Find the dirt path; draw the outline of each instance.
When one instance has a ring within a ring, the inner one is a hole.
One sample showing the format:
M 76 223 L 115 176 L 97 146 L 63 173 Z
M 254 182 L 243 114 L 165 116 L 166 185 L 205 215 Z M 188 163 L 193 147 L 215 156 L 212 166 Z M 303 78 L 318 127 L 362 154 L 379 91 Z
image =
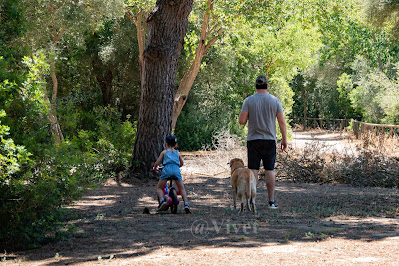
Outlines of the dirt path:
M 70 208 L 76 215 L 70 222 L 71 233 L 64 239 L 33 250 L 1 255 L 3 261 L 0 265 L 87 265 L 96 264 L 119 265 L 154 265 L 159 264 L 230 265 L 234 264 L 247 265 L 312 265 L 316 264 L 331 265 L 399 265 L 399 194 L 398 189 L 358 188 L 342 185 L 277 182 L 276 198 L 279 204 L 279 210 L 269 210 L 266 205 L 265 182 L 261 179 L 258 186 L 257 207 L 259 212 L 256 216 L 248 212 L 240 216 L 233 210 L 228 173 L 222 171 L 228 167 L 211 159 L 214 157 L 199 153 L 185 153 L 184 179 L 193 213 L 189 215 L 183 213 L 181 205 L 177 215 L 154 213 L 157 206 L 155 192 L 156 180 L 143 183 L 137 182 L 133 185 L 118 184 L 112 180 L 101 186 L 88 192 L 83 198 Z M 206 171 L 213 168 L 213 173 L 206 175 L 193 173 Z M 208 161 L 214 161 L 206 170 L 201 167 Z M 150 214 L 142 214 L 144 207 L 149 208 Z
M 280 206 L 278 210 L 267 210 L 265 203 L 266 194 L 264 181 L 260 181 L 258 192 L 258 215 L 246 214 L 239 216 L 231 208 L 231 199 L 228 178 L 192 176 L 184 176 L 191 200 L 193 215 L 185 215 L 181 208 L 178 214 L 155 215 L 156 201 L 154 196 L 155 182 L 132 186 L 124 184 L 120 186 L 111 181 L 95 190 L 91 191 L 71 208 L 76 211 L 76 219 L 71 221 L 76 227 L 72 234 L 65 239 L 34 250 L 6 255 L 7 261 L 0 264 L 9 265 L 19 264 L 28 265 L 81 265 L 105 263 L 115 265 L 154 265 L 172 261 L 177 264 L 213 265 L 229 265 L 239 258 L 242 265 L 277 264 L 295 264 L 299 265 L 322 264 L 340 265 L 349 264 L 372 264 L 397 265 L 399 245 L 399 195 L 397 190 L 383 189 L 363 189 L 337 185 L 299 184 L 277 182 L 277 196 Z M 152 214 L 142 214 L 144 207 L 148 207 Z
M 313 130 L 311 131 L 293 131 L 291 145 L 295 148 L 303 148 L 309 145 L 319 145 L 321 152 L 327 152 L 331 153 L 335 152 L 351 154 L 357 154 L 357 146 L 361 146 L 361 140 L 356 140 L 350 133 L 346 132 L 339 132 L 319 130 Z

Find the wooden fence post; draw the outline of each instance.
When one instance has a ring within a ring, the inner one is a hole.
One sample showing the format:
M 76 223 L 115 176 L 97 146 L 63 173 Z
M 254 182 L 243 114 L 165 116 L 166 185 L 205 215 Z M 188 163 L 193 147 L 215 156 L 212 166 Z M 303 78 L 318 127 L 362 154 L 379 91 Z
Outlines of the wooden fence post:
M 352 126 L 354 133 L 356 139 L 359 139 L 359 125 L 357 121 L 353 120 L 352 121 Z

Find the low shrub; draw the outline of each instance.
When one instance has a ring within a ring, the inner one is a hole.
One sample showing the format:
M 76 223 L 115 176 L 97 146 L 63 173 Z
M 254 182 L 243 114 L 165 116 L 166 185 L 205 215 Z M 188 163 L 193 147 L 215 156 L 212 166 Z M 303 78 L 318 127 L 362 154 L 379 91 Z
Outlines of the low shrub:
M 2 127 L 0 132 L 2 141 L 0 148 L 1 153 L 0 190 L 0 236 L 1 240 L 0 248 L 14 249 L 18 248 L 35 247 L 44 243 L 55 236 L 57 227 L 62 226 L 65 218 L 65 207 L 79 198 L 86 189 L 95 186 L 111 177 L 115 177 L 119 172 L 127 168 L 131 156 L 130 151 L 133 147 L 136 130 L 134 124 L 128 120 L 122 122 L 118 119 L 109 119 L 109 115 L 103 113 L 103 117 L 98 117 L 97 123 L 98 127 L 97 131 L 79 130 L 78 135 L 66 140 L 57 146 L 51 146 L 42 152 L 42 156 L 34 161 L 29 159 L 29 154 L 26 148 L 14 145 L 11 139 L 4 140 L 3 135 L 10 129 Z M 108 113 L 114 111 L 106 107 Z
M 356 150 L 349 153 L 336 151 L 331 153 L 326 153 L 322 144 L 316 140 L 306 146 L 302 149 L 292 149 L 285 153 L 281 153 L 277 156 L 276 173 L 278 179 L 297 182 L 334 183 L 341 183 L 364 187 L 376 187 L 399 188 L 399 157 L 394 153 L 398 151 L 394 148 L 399 144 L 399 139 L 393 139 L 387 140 L 385 136 L 368 136 L 363 138 L 362 146 L 358 146 Z

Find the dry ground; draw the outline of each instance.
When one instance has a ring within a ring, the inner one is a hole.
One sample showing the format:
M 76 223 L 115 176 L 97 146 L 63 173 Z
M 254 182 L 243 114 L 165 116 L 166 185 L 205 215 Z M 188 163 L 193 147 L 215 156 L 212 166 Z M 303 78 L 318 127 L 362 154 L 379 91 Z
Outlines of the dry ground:
M 227 162 L 227 157 L 246 157 L 242 150 L 230 151 L 183 153 L 186 165 L 183 169 L 185 186 L 189 196 L 192 211 L 191 215 L 184 214 L 181 205 L 178 214 L 155 214 L 157 205 L 155 189 L 156 181 L 125 183 L 119 184 L 112 180 L 101 186 L 88 192 L 83 198 L 70 208 L 76 215 L 70 223 L 70 234 L 63 239 L 37 249 L 15 253 L 3 253 L 1 265 L 87 265 L 96 264 L 119 265 L 192 264 L 199 265 L 231 265 L 235 264 L 248 265 L 282 265 L 286 264 L 305 265 L 321 264 L 326 265 L 399 265 L 399 189 L 366 188 L 356 188 L 345 185 L 293 183 L 278 181 L 276 195 L 279 206 L 278 210 L 267 210 L 265 182 L 261 179 L 258 186 L 257 207 L 259 212 L 256 216 L 248 212 L 240 216 L 232 208 L 232 201 Z M 149 208 L 150 214 L 142 214 L 144 207 Z

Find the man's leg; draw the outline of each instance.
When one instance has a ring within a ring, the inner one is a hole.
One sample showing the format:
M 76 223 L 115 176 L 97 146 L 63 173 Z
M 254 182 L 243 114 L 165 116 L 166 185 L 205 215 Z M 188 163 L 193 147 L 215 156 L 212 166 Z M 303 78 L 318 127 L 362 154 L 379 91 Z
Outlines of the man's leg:
M 254 173 L 254 175 L 257 181 L 257 185 L 256 183 L 257 186 L 259 182 L 258 174 L 258 170 L 253 169 L 249 169 Z
M 277 203 L 276 205 L 274 201 L 275 199 L 275 174 L 274 170 L 276 155 L 276 142 L 274 141 L 266 141 L 262 144 L 264 144 L 262 151 L 263 151 L 262 156 L 263 163 L 265 170 L 266 189 L 268 194 L 269 208 L 273 209 L 277 209 L 278 208 Z
M 268 200 L 270 201 L 274 201 L 275 185 L 275 175 L 274 170 L 265 170 L 266 188 L 267 188 L 268 196 Z

